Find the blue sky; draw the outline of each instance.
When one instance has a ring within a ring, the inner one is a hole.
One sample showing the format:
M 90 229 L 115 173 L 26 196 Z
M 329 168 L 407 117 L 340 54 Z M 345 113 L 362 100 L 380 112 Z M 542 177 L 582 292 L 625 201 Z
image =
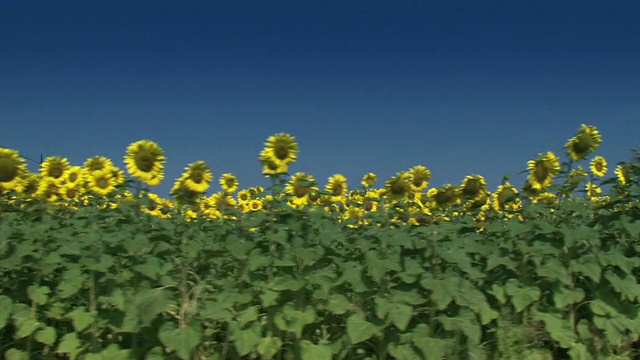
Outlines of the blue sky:
M 640 147 L 640 24 L 637 20 L 640 4 L 635 1 L 393 1 L 160 1 L 65 1 L 1 2 L 0 11 L 0 146 L 16 149 L 29 158 L 61 154 L 77 165 L 93 155 L 107 155 L 121 166 L 126 145 L 140 139 L 154 140 L 166 150 L 166 180 L 154 190 L 164 195 L 188 163 L 203 159 L 211 166 L 216 182 L 224 172 L 238 175 L 241 187 L 267 184 L 257 159 L 267 136 L 284 131 L 296 136 L 300 147 L 299 159 L 289 170 L 311 172 L 322 186 L 333 173 L 343 173 L 354 187 L 365 172 L 378 173 L 380 183 L 397 172 L 422 163 L 432 171 L 432 186 L 461 182 L 466 174 L 484 174 L 492 191 L 506 172 L 514 175 L 525 168 L 527 161 L 548 150 L 561 154 L 563 145 L 583 123 L 597 126 L 604 138 L 599 153 L 613 163 L 629 159 L 631 149 Z

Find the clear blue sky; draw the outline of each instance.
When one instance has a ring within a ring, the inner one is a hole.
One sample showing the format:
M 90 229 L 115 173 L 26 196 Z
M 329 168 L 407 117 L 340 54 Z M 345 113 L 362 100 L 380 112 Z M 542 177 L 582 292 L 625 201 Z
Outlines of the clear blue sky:
M 640 147 L 640 1 L 274 1 L 3 1 L 0 5 L 0 146 L 19 150 L 24 156 L 61 155 L 78 165 L 93 155 L 107 155 L 121 166 L 126 145 L 140 139 L 152 139 L 166 150 L 166 180 L 154 190 L 164 195 L 188 163 L 204 159 L 212 168 L 216 184 L 222 173 L 236 173 L 242 187 L 267 184 L 257 159 L 266 137 L 278 132 L 292 133 L 300 144 L 299 159 L 289 170 L 311 172 L 323 187 L 332 173 L 343 173 L 354 187 L 365 172 L 377 172 L 380 184 L 394 173 L 421 163 L 432 170 L 432 186 L 460 182 L 465 175 L 476 173 L 486 176 L 492 191 L 505 173 L 516 174 L 541 152 L 558 151 L 583 122 L 597 126 L 604 136 L 600 153 L 612 163 L 629 159 L 630 149 Z

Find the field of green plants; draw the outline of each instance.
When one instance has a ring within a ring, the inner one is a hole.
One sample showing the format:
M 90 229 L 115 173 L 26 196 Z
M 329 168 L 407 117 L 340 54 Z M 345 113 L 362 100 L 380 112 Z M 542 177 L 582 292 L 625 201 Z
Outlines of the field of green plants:
M 97 156 L 76 167 L 60 156 L 46 158 L 38 173 L 30 173 L 16 150 L 0 148 L 0 351 L 6 359 L 400 359 L 631 359 L 640 357 L 640 185 L 640 151 L 632 151 L 629 161 L 616 164 L 613 176 L 608 176 L 606 159 L 594 155 L 602 139 L 595 127 L 583 125 L 565 145 L 567 161 L 548 151 L 527 163 L 527 182 L 519 189 L 507 179 L 492 193 L 481 175 L 468 175 L 461 183 L 429 188 L 430 170 L 422 164 L 393 176 L 377 189 L 375 173 L 365 174 L 358 185 L 349 188 L 346 177 L 335 173 L 322 188 L 309 173 L 288 174 L 288 166 L 297 159 L 298 145 L 290 134 L 277 134 L 269 138 L 259 158 L 263 174 L 271 179 L 272 186 L 240 189 L 237 177 L 223 173 L 219 183 L 221 190 L 207 196 L 214 175 L 202 160 L 188 165 L 171 190 L 171 199 L 162 198 L 147 188 L 163 181 L 164 150 L 150 140 L 132 143 L 124 159 L 128 177 L 109 159 Z

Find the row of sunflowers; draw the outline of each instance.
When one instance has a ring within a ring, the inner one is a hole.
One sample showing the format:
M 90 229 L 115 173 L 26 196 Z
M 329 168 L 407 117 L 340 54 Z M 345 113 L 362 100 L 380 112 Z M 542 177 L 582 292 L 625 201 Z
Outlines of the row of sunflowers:
M 127 149 L 124 162 L 129 177 L 109 159 L 103 156 L 93 156 L 80 165 L 71 165 L 67 158 L 56 156 L 47 157 L 41 164 L 38 174 L 28 171 L 25 161 L 16 150 L 0 148 L 0 198 L 5 204 L 22 205 L 38 201 L 71 208 L 98 203 L 102 206 L 117 207 L 120 202 L 141 197 L 151 200 L 141 207 L 142 211 L 163 218 L 181 215 L 189 219 L 206 218 L 236 218 L 244 213 L 269 209 L 276 202 L 283 202 L 294 208 L 319 207 L 357 225 L 367 222 L 367 213 L 394 209 L 393 220 L 414 224 L 428 223 L 462 214 L 471 214 L 481 222 L 487 215 L 514 217 L 526 202 L 548 204 L 551 210 L 561 201 L 580 194 L 593 201 L 594 206 L 606 204 L 611 198 L 602 192 L 603 179 L 608 173 L 608 162 L 601 156 L 586 159 L 597 150 L 603 139 L 596 127 L 583 124 L 564 147 L 569 160 L 561 164 L 560 158 L 550 150 L 527 162 L 527 181 L 520 190 L 506 179 L 493 193 L 489 191 L 484 177 L 477 174 L 466 176 L 459 185 L 447 184 L 441 187 L 429 187 L 431 172 L 425 165 L 418 165 L 396 174 L 386 181 L 382 187 L 375 187 L 378 177 L 373 173 L 364 174 L 358 187 L 350 189 L 345 176 L 338 174 L 332 175 L 322 189 L 311 174 L 299 172 L 289 176 L 288 168 L 297 158 L 299 149 L 295 138 L 289 134 L 279 133 L 269 137 L 259 157 L 263 174 L 271 179 L 273 186 L 269 191 L 257 186 L 239 190 L 238 178 L 229 172 L 219 178 L 220 191 L 208 196 L 204 194 L 210 189 L 213 176 L 210 167 L 202 160 L 187 165 L 184 172 L 176 181 L 170 191 L 171 199 L 163 198 L 152 192 L 141 190 L 142 186 L 157 186 L 164 178 L 164 167 L 166 160 L 163 149 L 153 141 L 143 140 L 132 143 Z M 615 168 L 615 188 L 622 189 L 632 181 L 631 163 L 620 163 Z M 582 166 L 580 161 L 587 161 L 588 169 Z M 555 179 L 562 179 L 559 184 L 554 185 Z

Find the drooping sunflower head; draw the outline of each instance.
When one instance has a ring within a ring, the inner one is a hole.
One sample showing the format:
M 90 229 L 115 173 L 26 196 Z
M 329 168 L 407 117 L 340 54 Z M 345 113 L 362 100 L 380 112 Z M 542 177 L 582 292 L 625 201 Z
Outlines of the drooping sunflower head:
M 155 142 L 147 140 L 140 140 L 129 145 L 124 160 L 128 173 L 142 182 L 150 186 L 158 185 L 162 180 L 164 176 L 164 164 L 166 160 L 163 149 L 158 146 Z
M 347 183 L 346 177 L 340 174 L 335 174 L 328 178 L 328 183 L 325 187 L 325 191 L 327 191 L 331 197 L 332 201 L 336 201 L 339 202 L 344 201 L 347 193 Z
M 601 143 L 602 139 L 601 135 L 595 126 L 591 126 L 582 124 L 576 135 L 567 142 L 565 146 L 568 156 L 574 161 L 580 160 L 595 151 Z
M 213 177 L 211 173 L 210 168 L 204 161 L 198 161 L 189 164 L 185 167 L 185 171 L 180 177 L 183 183 L 184 187 L 191 191 L 201 193 L 205 192 L 209 188 L 210 184 Z
M 477 197 L 478 195 L 482 195 L 485 191 L 487 186 L 485 178 L 481 175 L 469 175 L 464 178 L 462 182 L 460 191 L 462 196 L 468 199 Z
M 429 169 L 422 165 L 417 165 L 413 167 L 408 171 L 412 191 L 416 192 L 420 191 L 424 189 L 428 186 L 429 181 L 431 177 L 431 173 Z
M 83 164 L 83 168 L 89 172 L 100 170 L 113 167 L 113 163 L 109 158 L 102 156 L 95 156 L 87 159 Z
M 620 184 L 624 186 L 630 183 L 631 179 L 630 173 L 627 165 L 625 164 L 619 164 L 616 166 L 615 173 L 616 175 Z
M 479 193 L 472 197 L 471 198 L 467 197 L 467 199 L 464 203 L 464 209 L 467 211 L 474 211 L 479 209 L 488 204 L 489 204 L 489 198 L 491 194 L 488 190 L 482 189 Z
M 516 187 L 507 182 L 499 186 L 496 191 L 493 195 L 493 199 L 492 204 L 494 209 L 498 212 L 505 210 L 514 210 L 518 207 L 521 202 L 518 196 L 519 193 Z
M 427 195 L 433 207 L 440 208 L 446 208 L 452 206 L 460 201 L 460 189 L 455 185 L 450 184 L 446 184 L 441 188 L 433 188 L 428 191 Z
M 604 177 L 605 176 L 608 169 L 607 168 L 607 163 L 605 158 L 601 156 L 595 156 L 590 163 L 590 169 L 594 176 L 600 177 Z
M 298 172 L 292 176 L 285 188 L 285 193 L 289 195 L 291 200 L 288 200 L 294 204 L 292 205 L 305 205 L 308 203 L 309 199 L 312 189 L 317 189 L 315 179 L 309 174 L 302 172 Z
M 21 157 L 17 151 L 10 149 L 0 148 L 0 189 L 11 190 L 18 192 L 22 191 L 24 183 L 23 178 L 27 172 L 25 160 Z
M 64 174 L 71 166 L 67 158 L 65 158 L 58 156 L 48 156 L 40 166 L 40 172 L 42 176 L 54 179 L 62 179 Z
M 556 176 L 560 171 L 560 160 L 554 153 L 549 151 L 548 153 L 542 154 L 536 159 L 528 161 L 528 171 L 529 169 L 528 182 L 534 190 L 543 190 L 547 188 L 552 184 L 554 176 Z
M 377 180 L 377 176 L 375 173 L 369 172 L 362 177 L 361 182 L 362 185 L 367 188 L 373 187 Z
M 265 155 L 269 158 L 278 166 L 290 164 L 296 160 L 298 152 L 298 145 L 296 142 L 294 137 L 286 133 L 279 133 L 269 137 L 266 142 L 264 151 Z
M 239 182 L 236 176 L 230 173 L 226 173 L 221 176 L 219 184 L 224 191 L 228 193 L 232 193 L 236 191 L 237 190 L 239 186 Z
M 395 175 L 385 182 L 384 196 L 391 199 L 396 200 L 406 199 L 411 191 L 411 187 L 410 176 L 407 172 L 400 172 Z
M 266 149 L 261 152 L 259 159 L 263 167 L 263 172 L 262 170 L 263 175 L 268 176 L 283 174 L 287 173 L 288 169 L 288 165 L 283 163 L 276 162 L 269 153 Z

